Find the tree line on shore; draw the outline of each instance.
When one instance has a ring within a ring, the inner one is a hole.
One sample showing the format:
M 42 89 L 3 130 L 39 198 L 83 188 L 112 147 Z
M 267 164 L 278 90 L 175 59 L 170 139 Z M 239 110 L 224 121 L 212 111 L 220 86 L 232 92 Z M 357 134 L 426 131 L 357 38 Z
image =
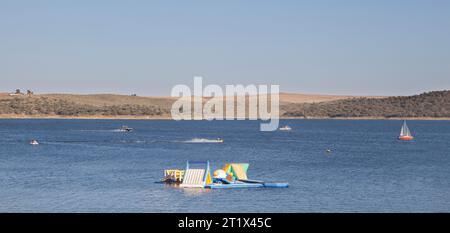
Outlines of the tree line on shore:
M 344 117 L 383 117 L 387 118 L 408 117 L 450 117 L 450 91 L 434 91 L 424 93 L 419 95 L 409 96 L 404 96 L 380 98 L 356 98 L 341 100 L 317 103 L 291 104 L 284 106 L 284 111 L 283 116 L 288 117 L 327 117 L 331 118 Z

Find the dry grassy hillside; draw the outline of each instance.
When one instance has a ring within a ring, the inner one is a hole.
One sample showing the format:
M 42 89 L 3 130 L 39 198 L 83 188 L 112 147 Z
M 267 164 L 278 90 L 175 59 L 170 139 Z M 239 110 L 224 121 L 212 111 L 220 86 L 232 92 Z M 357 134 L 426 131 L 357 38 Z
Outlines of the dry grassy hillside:
M 173 103 L 178 98 L 166 97 L 147 97 L 106 94 L 78 95 L 68 94 L 18 95 L 11 96 L 2 92 L 0 96 L 0 117 L 52 117 L 115 118 L 170 118 L 170 110 Z M 397 117 L 422 117 L 431 118 L 450 117 L 450 91 L 437 91 L 414 96 L 392 97 L 381 97 L 377 96 L 366 97 L 298 94 L 280 93 L 280 99 L 281 106 L 280 112 L 282 117 L 296 117 L 329 118 L 338 117 L 342 118 L 353 117 L 371 118 L 376 117 L 386 118 Z M 248 99 L 255 99 L 256 96 L 250 96 L 247 100 L 248 105 Z M 204 101 L 209 100 L 205 97 Z
M 127 95 L 107 94 L 95 94 L 85 95 L 63 94 L 45 94 L 43 95 L 39 95 L 36 97 L 46 97 L 50 99 L 55 99 L 64 100 L 72 102 L 79 104 L 86 104 L 94 106 L 101 106 L 108 105 L 106 106 L 119 105 L 124 105 L 129 104 L 133 105 L 154 106 L 154 105 L 165 106 L 171 105 L 175 99 L 170 97 L 151 97 L 131 96 Z
M 354 98 L 356 98 L 356 96 L 343 95 L 326 95 L 308 94 L 304 94 L 284 93 L 280 93 L 280 102 L 284 104 L 297 103 L 310 103 L 325 102 L 339 100 Z M 380 97 L 374 96 L 370 96 L 370 99 L 371 98 L 382 98 Z M 369 97 L 369 96 L 365 96 L 365 97 Z
M 395 118 L 450 118 L 450 91 L 434 91 L 424 93 L 419 95 L 407 96 L 401 96 L 381 98 L 354 98 L 327 102 L 313 103 L 298 103 L 285 106 L 283 116 L 286 117 L 318 117 L 333 118 L 340 117 L 363 118 L 372 117 Z
M 69 94 L 43 94 L 39 95 L 34 95 L 30 98 L 47 98 L 51 100 L 62 100 L 72 102 L 78 104 L 85 104 L 95 106 L 99 106 L 124 105 L 128 104 L 132 105 L 155 106 L 153 105 L 164 106 L 170 105 L 178 98 L 172 97 L 149 97 L 135 96 L 111 94 L 89 94 L 85 95 Z M 306 103 L 323 102 L 353 98 L 356 96 L 323 95 L 307 94 L 280 93 L 280 101 L 282 104 L 299 103 Z M 10 100 L 16 98 L 24 98 L 28 96 L 10 96 L 6 93 L 0 93 L 0 100 Z
M 17 116 L 24 117 L 28 116 L 33 117 L 53 116 L 70 117 L 77 117 L 81 116 L 92 117 L 105 117 L 110 116 L 114 117 L 121 116 L 170 118 L 170 109 L 173 103 L 178 98 L 168 97 L 148 97 L 108 94 L 94 94 L 86 95 L 64 94 L 17 95 L 12 96 L 4 92 L 0 96 L 0 115 L 7 117 L 13 117 Z M 351 98 L 350 96 L 312 95 L 280 93 L 280 99 L 281 105 L 316 102 L 320 102 Z M 246 99 L 255 99 L 256 96 L 252 96 Z M 210 98 L 204 98 L 204 102 Z

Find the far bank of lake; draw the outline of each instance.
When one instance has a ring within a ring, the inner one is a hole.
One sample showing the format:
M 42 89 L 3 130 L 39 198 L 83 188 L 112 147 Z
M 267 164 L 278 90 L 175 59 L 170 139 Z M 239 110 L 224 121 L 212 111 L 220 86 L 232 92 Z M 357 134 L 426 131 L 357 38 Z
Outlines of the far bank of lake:
M 103 115 L 81 115 L 77 116 L 61 115 L 46 115 L 38 114 L 34 115 L 14 114 L 0 114 L 0 119 L 94 119 L 104 119 L 115 120 L 113 119 L 122 120 L 172 120 L 171 116 L 166 115 L 158 116 L 145 116 L 123 115 L 117 115 L 113 116 Z M 321 120 L 319 119 L 328 120 L 334 120 L 332 119 L 341 120 L 450 120 L 450 117 L 394 117 L 390 118 L 382 117 L 323 117 L 306 117 L 308 118 L 300 117 L 280 117 L 280 120 L 286 120 L 293 119 L 306 120 L 310 119 Z

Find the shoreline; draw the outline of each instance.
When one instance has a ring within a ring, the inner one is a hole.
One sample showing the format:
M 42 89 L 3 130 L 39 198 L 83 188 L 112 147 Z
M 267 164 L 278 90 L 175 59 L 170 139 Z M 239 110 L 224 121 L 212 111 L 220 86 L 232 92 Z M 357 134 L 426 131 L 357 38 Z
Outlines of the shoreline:
M 0 119 L 67 119 L 98 120 L 103 120 L 101 119 L 110 120 L 174 120 L 169 116 L 134 116 L 130 115 L 110 116 L 95 115 L 95 116 L 86 115 L 76 116 L 49 115 L 31 115 L 9 114 L 0 114 Z M 322 117 L 306 117 L 308 118 L 300 117 L 280 117 L 279 120 L 293 120 L 298 119 L 309 120 L 307 119 L 316 120 L 431 120 L 450 120 L 450 117 L 395 117 L 391 118 L 381 117 Z

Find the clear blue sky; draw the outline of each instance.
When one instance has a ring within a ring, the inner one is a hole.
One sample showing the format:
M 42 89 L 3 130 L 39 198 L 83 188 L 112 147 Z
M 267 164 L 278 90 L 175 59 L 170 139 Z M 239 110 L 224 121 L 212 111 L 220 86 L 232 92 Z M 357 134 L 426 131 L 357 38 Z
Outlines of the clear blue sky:
M 58 92 L 81 93 L 136 93 L 140 95 L 169 95 L 173 84 L 192 84 L 192 77 L 198 75 L 203 76 L 207 84 L 280 84 L 280 91 L 310 93 L 372 95 L 406 95 L 432 90 L 450 89 L 450 1 L 445 0 L 347 1 L 260 1 L 252 0 L 232 1 L 134 1 L 0 0 L 0 91 L 10 91 L 20 88 L 24 90 L 29 88 L 38 93 Z

